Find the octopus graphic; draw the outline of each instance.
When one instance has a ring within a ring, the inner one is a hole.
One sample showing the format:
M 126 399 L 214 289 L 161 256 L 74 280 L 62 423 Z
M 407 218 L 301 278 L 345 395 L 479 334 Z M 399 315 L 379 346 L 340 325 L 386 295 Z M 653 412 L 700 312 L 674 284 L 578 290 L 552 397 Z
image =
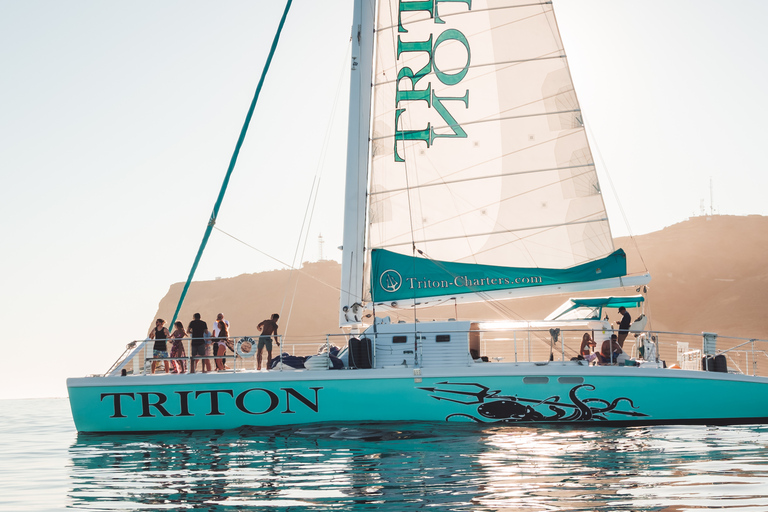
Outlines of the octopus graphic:
M 464 413 L 453 413 L 446 416 L 446 421 L 456 418 L 467 418 L 480 423 L 493 422 L 511 423 L 518 422 L 584 422 L 614 420 L 627 421 L 618 417 L 647 417 L 648 415 L 637 411 L 631 399 L 624 397 L 615 398 L 611 401 L 600 398 L 578 398 L 577 393 L 581 390 L 595 391 L 596 387 L 590 384 L 582 384 L 572 387 L 568 394 L 569 401 L 561 401 L 559 394 L 542 399 L 537 399 L 499 395 L 500 390 L 494 390 L 477 383 L 453 383 L 446 381 L 437 384 L 438 387 L 425 387 L 419 388 L 430 393 L 431 397 L 437 400 L 448 401 L 464 405 L 477 405 L 477 413 L 480 417 Z

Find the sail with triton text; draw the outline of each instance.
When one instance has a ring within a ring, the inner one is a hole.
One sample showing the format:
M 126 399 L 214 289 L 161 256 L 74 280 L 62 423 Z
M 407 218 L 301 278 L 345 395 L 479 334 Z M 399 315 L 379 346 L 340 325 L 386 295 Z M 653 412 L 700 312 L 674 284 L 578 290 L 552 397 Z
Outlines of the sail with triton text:
M 627 274 L 624 252 L 615 251 L 596 171 L 551 3 L 524 1 L 422 1 L 380 1 L 376 25 L 376 48 L 372 98 L 371 164 L 369 174 L 368 245 L 369 281 L 364 287 L 370 300 L 383 302 L 469 293 L 469 300 L 484 300 L 489 292 L 616 278 Z

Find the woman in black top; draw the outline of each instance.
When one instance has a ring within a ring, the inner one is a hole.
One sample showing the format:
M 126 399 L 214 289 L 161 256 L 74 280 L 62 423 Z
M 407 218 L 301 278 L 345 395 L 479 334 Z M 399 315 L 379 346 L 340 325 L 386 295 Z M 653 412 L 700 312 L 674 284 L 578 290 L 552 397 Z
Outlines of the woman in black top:
M 163 357 L 168 358 L 167 345 L 167 340 L 170 336 L 168 329 L 164 326 L 165 322 L 163 319 L 157 319 L 155 328 L 150 332 L 149 337 L 155 340 L 153 348 L 153 358 Z M 156 364 L 159 362 L 153 359 L 151 367 L 151 374 L 155 373 Z M 169 373 L 170 367 L 168 361 L 164 361 L 165 367 L 165 373 Z

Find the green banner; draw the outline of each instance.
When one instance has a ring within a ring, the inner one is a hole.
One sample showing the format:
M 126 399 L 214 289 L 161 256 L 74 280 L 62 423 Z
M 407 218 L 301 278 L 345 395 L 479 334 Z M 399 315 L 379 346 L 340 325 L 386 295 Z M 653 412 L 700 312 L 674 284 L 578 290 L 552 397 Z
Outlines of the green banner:
M 374 302 L 389 301 L 468 293 L 583 282 L 626 276 L 626 254 L 620 249 L 604 258 L 565 269 L 506 267 L 462 263 L 446 262 L 408 256 L 381 249 L 372 249 L 371 294 Z

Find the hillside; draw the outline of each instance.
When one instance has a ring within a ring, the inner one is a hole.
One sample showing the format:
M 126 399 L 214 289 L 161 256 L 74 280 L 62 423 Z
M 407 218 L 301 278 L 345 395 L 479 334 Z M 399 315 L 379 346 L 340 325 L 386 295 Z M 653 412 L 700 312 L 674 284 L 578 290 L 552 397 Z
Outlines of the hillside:
M 615 245 L 627 251 L 629 272 L 650 271 L 653 278 L 648 287 L 647 308 L 654 330 L 698 333 L 704 331 L 748 337 L 768 338 L 768 315 L 762 310 L 768 302 L 768 216 L 715 216 L 693 218 L 656 232 L 631 238 L 618 238 Z M 321 343 L 325 333 L 339 333 L 337 314 L 340 265 L 333 261 L 305 263 L 301 271 L 278 270 L 192 283 L 179 318 L 187 325 L 194 312 L 200 312 L 208 323 L 220 312 L 232 323 L 232 334 L 236 336 L 257 334 L 256 325 L 275 311 L 281 314 L 281 332 L 297 342 Z M 457 316 L 488 319 L 503 318 L 542 318 L 566 300 L 568 296 L 553 296 L 474 305 L 445 306 L 420 312 L 419 319 L 423 321 Z M 182 282 L 173 285 L 160 303 L 157 315 L 170 320 L 182 288 Z M 413 313 L 406 313 L 400 318 L 413 320 Z
M 756 216 L 741 217 L 731 216 L 712 216 L 708 217 L 696 217 L 653 233 L 636 237 L 635 241 L 653 278 L 648 295 L 655 330 L 695 332 L 706 331 L 750 337 L 768 338 L 768 316 L 764 310 L 768 298 L 768 217 Z M 637 251 L 630 250 L 632 243 L 627 239 L 617 239 L 617 245 L 627 248 L 630 269 L 639 268 Z

